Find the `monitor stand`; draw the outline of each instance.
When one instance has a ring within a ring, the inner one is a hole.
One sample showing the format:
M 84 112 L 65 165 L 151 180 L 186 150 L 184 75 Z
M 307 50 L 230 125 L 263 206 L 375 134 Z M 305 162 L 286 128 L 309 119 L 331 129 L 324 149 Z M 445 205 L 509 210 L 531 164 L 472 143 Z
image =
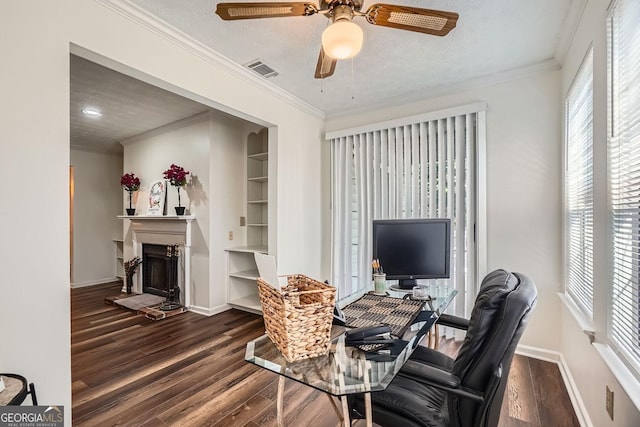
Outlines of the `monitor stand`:
M 414 288 L 413 287 L 417 285 L 417 283 L 416 279 L 399 279 L 398 282 L 398 288 L 406 290 L 411 290 Z

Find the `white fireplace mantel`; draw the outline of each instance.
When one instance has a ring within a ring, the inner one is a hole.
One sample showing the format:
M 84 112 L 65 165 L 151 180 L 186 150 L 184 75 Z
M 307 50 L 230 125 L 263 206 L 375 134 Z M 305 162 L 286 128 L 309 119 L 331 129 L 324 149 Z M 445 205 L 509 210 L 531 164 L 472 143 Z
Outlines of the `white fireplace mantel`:
M 190 293 L 191 283 L 191 253 L 192 239 L 191 235 L 192 223 L 195 219 L 194 215 L 171 216 L 133 215 L 134 216 L 120 215 L 118 219 L 129 220 L 131 224 L 133 253 L 134 257 L 142 255 L 142 244 L 146 243 L 151 244 L 176 244 L 184 247 L 184 278 L 182 292 L 184 299 L 184 306 L 189 309 L 191 301 Z M 136 284 L 136 292 L 142 292 L 142 279 L 140 274 Z
M 121 215 L 117 216 L 119 219 L 140 220 L 148 220 L 181 221 L 185 221 L 188 223 L 195 220 L 195 215 L 180 215 L 182 216 L 174 215 Z

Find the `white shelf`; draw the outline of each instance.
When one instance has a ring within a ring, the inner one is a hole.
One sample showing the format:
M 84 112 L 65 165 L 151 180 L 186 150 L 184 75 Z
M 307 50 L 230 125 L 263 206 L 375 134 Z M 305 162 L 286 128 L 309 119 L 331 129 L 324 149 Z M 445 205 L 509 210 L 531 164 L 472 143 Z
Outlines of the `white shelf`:
M 226 249 L 227 251 L 232 252 L 238 252 L 257 253 L 255 252 L 262 253 L 266 253 L 268 252 L 268 248 L 264 246 L 239 246 L 237 247 L 231 247 Z
M 175 221 L 191 221 L 195 219 L 195 215 L 144 215 L 120 215 L 116 217 L 120 219 L 139 220 L 163 220 L 168 221 L 166 220 Z
M 243 279 L 256 281 L 259 277 L 259 273 L 257 269 L 251 269 L 253 270 L 248 270 L 229 273 L 229 276 L 238 278 Z
M 268 178 L 267 176 L 261 176 L 257 177 L 250 177 L 249 176 L 248 181 L 255 182 L 267 182 Z
M 259 153 L 249 154 L 248 157 L 250 159 L 258 160 L 259 161 L 263 161 L 268 160 L 268 152 L 263 152 Z
M 261 305 L 259 297 L 257 293 L 255 294 L 244 297 L 235 299 L 228 302 L 228 304 L 245 310 L 250 310 L 256 313 L 262 313 Z
M 114 243 L 115 247 L 115 276 L 123 281 L 124 278 L 124 269 L 123 246 L 123 239 L 112 239 Z
M 252 132 L 247 136 L 246 155 L 247 168 L 245 176 L 247 180 L 246 205 L 246 229 L 245 246 L 227 247 L 227 303 L 233 307 L 258 314 L 262 313 L 258 292 L 257 283 L 259 275 L 255 261 L 254 253 L 268 253 L 268 221 L 269 192 L 268 177 L 269 173 L 268 132 L 264 127 L 259 133 Z

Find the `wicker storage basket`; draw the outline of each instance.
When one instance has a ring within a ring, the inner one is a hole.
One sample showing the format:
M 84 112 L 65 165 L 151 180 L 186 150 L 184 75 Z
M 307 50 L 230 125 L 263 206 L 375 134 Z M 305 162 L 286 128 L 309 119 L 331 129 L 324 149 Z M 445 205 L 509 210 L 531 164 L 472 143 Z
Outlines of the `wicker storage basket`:
M 288 285 L 279 291 L 262 280 L 258 278 L 258 286 L 265 326 L 268 336 L 288 362 L 315 357 L 326 354 L 329 350 L 333 311 L 335 300 L 336 288 L 302 275 L 292 275 L 287 277 Z

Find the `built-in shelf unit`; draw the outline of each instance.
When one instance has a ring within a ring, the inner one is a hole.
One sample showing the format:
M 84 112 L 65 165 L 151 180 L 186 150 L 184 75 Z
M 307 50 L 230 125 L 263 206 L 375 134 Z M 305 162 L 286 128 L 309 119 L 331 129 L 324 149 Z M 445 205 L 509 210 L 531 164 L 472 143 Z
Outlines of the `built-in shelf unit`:
M 268 253 L 268 227 L 269 223 L 268 208 L 269 203 L 268 190 L 269 161 L 267 128 L 259 132 L 249 134 L 247 140 L 247 189 L 246 246 L 227 248 L 228 258 L 227 262 L 228 282 L 228 304 L 238 308 L 253 312 L 260 313 L 261 309 L 257 287 L 258 273 L 254 257 L 254 253 Z
M 124 279 L 124 270 L 123 247 L 123 239 L 113 239 L 115 246 L 115 276 L 120 279 Z

